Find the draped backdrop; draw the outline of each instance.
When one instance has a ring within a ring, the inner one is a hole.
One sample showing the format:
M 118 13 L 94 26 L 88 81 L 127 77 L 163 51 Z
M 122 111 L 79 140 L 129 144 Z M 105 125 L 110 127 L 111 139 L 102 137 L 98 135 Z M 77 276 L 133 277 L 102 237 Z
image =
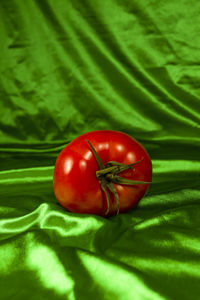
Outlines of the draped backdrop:
M 0 299 L 5 300 L 9 299 L 60 300 L 66 299 L 129 300 L 198 300 L 200 292 L 200 120 L 200 2 L 196 0 L 187 1 L 123 0 L 0 0 Z M 61 150 L 74 138 L 89 131 L 105 129 L 117 130 L 129 134 L 143 144 L 151 156 L 153 167 L 153 182 L 148 192 L 136 208 L 127 213 L 106 219 L 98 216 L 71 213 L 64 210 L 58 203 L 54 195 L 52 183 L 55 161 Z

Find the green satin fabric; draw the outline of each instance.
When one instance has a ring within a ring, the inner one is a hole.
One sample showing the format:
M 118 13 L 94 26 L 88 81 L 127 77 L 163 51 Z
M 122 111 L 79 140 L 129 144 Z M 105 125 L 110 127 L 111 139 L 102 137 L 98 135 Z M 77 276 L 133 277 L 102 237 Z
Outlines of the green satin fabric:
M 200 293 L 200 116 L 199 84 L 200 72 L 199 61 L 200 45 L 199 24 L 200 2 L 196 0 L 190 1 L 132 1 L 112 0 L 34 1 L 0 0 L 0 229 L 0 296 L 1 300 L 14 299 L 47 299 L 156 300 L 167 299 L 198 300 Z M 106 219 L 97 216 L 68 213 L 58 204 L 53 194 L 52 179 L 56 157 L 67 143 L 81 134 L 96 129 L 111 129 L 125 132 L 139 140 L 148 150 L 153 162 L 153 182 L 148 192 L 135 209 L 128 213 Z

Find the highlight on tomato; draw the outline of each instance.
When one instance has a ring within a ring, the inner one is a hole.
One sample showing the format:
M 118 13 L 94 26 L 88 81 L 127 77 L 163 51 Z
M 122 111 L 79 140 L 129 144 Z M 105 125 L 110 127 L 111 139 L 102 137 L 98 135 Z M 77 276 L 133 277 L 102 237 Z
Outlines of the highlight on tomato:
M 71 212 L 78 213 L 95 214 L 104 217 L 108 217 L 129 211 L 136 206 L 140 199 L 146 194 L 152 179 L 152 163 L 149 155 L 144 147 L 135 139 L 127 134 L 119 131 L 109 130 L 99 130 L 86 133 L 76 138 L 65 147 L 58 156 L 55 165 L 53 181 L 54 193 L 59 203 L 67 210 Z

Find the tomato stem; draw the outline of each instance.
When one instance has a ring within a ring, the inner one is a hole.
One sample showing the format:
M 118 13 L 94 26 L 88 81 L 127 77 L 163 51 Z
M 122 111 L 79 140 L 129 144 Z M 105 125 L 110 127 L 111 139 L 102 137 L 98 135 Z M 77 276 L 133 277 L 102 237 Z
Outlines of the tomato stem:
M 86 140 L 90 146 L 93 153 L 95 157 L 97 162 L 100 169 L 101 170 L 105 168 L 105 167 L 101 159 L 96 151 L 92 145 L 88 140 Z
M 110 173 L 113 173 L 111 174 L 115 175 L 124 171 L 128 169 L 133 169 L 133 166 L 139 163 L 144 159 L 142 157 L 142 159 L 134 163 L 128 165 L 116 162 L 108 162 L 104 168 L 105 169 L 98 170 L 96 173 L 97 178 L 99 178 L 103 175 Z M 110 167 L 111 163 L 113 166 Z
M 134 163 L 128 165 L 113 161 L 108 162 L 105 166 L 95 149 L 92 145 L 87 139 L 86 141 L 89 145 L 94 155 L 99 167 L 99 171 L 96 171 L 96 176 L 98 180 L 99 180 L 101 184 L 101 188 L 105 194 L 106 195 L 107 205 L 107 209 L 104 215 L 108 215 L 110 210 L 110 201 L 109 190 L 114 196 L 114 198 L 116 202 L 117 208 L 116 214 L 119 214 L 120 208 L 119 200 L 119 196 L 115 187 L 114 184 L 130 185 L 145 184 L 150 184 L 151 182 L 132 180 L 116 175 L 128 169 L 133 169 L 133 165 L 134 166 L 139 163 L 143 160 L 143 156 L 142 159 Z

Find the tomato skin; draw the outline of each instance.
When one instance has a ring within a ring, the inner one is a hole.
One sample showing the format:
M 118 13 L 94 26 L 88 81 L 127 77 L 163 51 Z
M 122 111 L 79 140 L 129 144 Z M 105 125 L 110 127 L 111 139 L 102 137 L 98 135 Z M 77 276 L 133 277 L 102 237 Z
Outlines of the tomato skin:
M 96 171 L 99 170 L 98 164 L 93 154 L 89 145 L 86 140 L 90 141 L 103 162 L 105 164 L 111 161 L 116 161 L 120 163 L 129 164 L 139 161 L 143 158 L 143 160 L 134 166 L 134 170 L 130 169 L 117 174 L 122 177 L 134 180 L 145 181 L 150 182 L 152 177 L 152 165 L 151 160 L 146 150 L 140 143 L 130 136 L 119 131 L 107 130 L 98 130 L 86 133 L 76 138 L 71 142 L 62 150 L 57 159 L 55 165 L 53 183 L 55 196 L 60 204 L 67 210 L 72 212 L 94 214 L 105 217 L 105 212 L 107 208 L 106 196 L 102 190 L 99 181 L 96 177 Z M 114 184 L 119 196 L 120 208 L 120 213 L 126 212 L 133 208 L 145 194 L 149 187 L 149 184 L 124 185 L 118 184 Z M 116 215 L 116 202 L 114 196 L 110 192 L 111 204 L 108 216 Z

